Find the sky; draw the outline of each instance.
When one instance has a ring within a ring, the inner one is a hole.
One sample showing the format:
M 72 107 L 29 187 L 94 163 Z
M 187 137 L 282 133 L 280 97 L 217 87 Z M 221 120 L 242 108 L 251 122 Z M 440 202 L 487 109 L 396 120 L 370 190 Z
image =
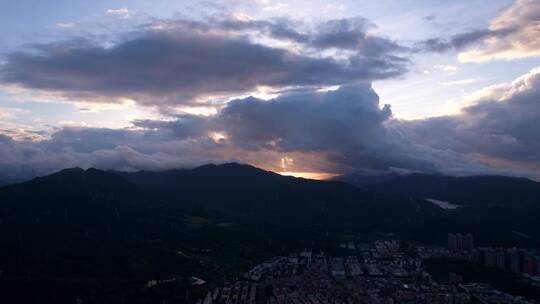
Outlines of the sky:
M 98 0 L 94 1 L 15 1 L 0 0 L 0 181 L 21 180 L 75 166 L 132 171 L 192 167 L 208 163 L 242 162 L 284 174 L 314 178 L 328 178 L 343 174 L 386 174 L 390 172 L 416 172 L 455 175 L 497 174 L 519 176 L 540 180 L 540 132 L 537 126 L 540 116 L 540 0 L 476 0 L 284 1 L 257 0 L 187 1 Z

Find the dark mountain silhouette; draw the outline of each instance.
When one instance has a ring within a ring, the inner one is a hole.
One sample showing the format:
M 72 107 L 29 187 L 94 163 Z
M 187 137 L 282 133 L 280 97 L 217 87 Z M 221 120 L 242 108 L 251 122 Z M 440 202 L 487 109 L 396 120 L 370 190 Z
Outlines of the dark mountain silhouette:
M 309 247 L 329 248 L 337 243 L 340 235 L 393 233 L 412 240 L 443 242 L 448 231 L 473 232 L 481 240 L 497 242 L 513 241 L 513 230 L 536 237 L 540 236 L 538 208 L 520 204 L 520 208 L 471 206 L 452 211 L 445 211 L 423 200 L 425 196 L 449 201 L 454 190 L 463 198 L 467 184 L 476 184 L 473 198 L 485 198 L 489 189 L 534 193 L 537 184 L 526 180 L 486 177 L 479 180 L 415 175 L 391 180 L 381 180 L 363 189 L 344 182 L 311 180 L 284 176 L 246 165 L 232 163 L 158 172 L 109 172 L 93 169 L 73 168 L 18 184 L 0 188 L 0 269 L 2 273 L 1 295 L 14 295 L 18 303 L 35 303 L 47 298 L 52 303 L 73 303 L 76 297 L 83 298 L 85 303 L 148 303 L 165 298 L 183 303 L 186 289 L 193 295 L 199 290 L 188 285 L 162 290 L 160 296 L 142 287 L 151 278 L 160 278 L 200 276 L 209 280 L 219 280 L 225 274 L 236 275 L 252 261 Z M 420 192 L 425 187 L 439 192 Z M 451 184 L 445 189 L 441 184 L 446 182 Z M 530 193 L 530 202 L 535 201 Z
M 460 205 L 479 206 L 479 205 L 522 206 L 526 206 L 532 204 L 540 204 L 540 183 L 525 178 L 521 178 L 501 176 L 475 176 L 457 177 L 436 175 L 418 174 L 412 174 L 408 175 L 391 175 L 386 179 L 369 182 L 363 181 L 359 184 L 363 189 L 412 197 L 417 198 L 430 198 L 449 202 Z M 341 177 L 342 180 L 354 183 L 354 177 Z
M 29 181 L 5 187 L 2 191 L 2 195 L 18 195 L 17 199 L 25 198 L 30 200 L 41 199 L 68 199 L 88 201 L 94 199 L 94 195 L 101 195 L 100 199 L 105 198 L 110 194 L 110 199 L 115 199 L 119 198 L 126 199 L 136 197 L 138 189 L 133 185 L 118 175 L 95 169 L 84 170 L 80 168 L 72 168 L 63 170 L 47 176 L 39 177 Z
M 375 185 L 386 182 L 394 180 L 401 177 L 401 175 L 397 173 L 387 172 L 389 173 L 373 174 L 354 173 L 343 175 L 339 175 L 332 180 L 338 181 L 345 182 L 356 186 L 362 188 L 366 188 L 369 186 Z
M 320 181 L 284 176 L 247 165 L 232 163 L 220 165 L 206 165 L 189 170 L 183 169 L 158 172 L 149 172 L 145 171 L 132 173 L 115 172 L 142 189 L 165 198 L 187 201 L 213 208 L 242 211 L 253 208 L 258 209 L 268 200 L 272 201 L 273 207 L 296 198 L 295 205 L 309 204 L 313 205 L 324 200 L 335 200 L 354 201 L 360 203 L 368 198 L 368 192 L 345 183 Z
M 0 189 L 0 211 L 5 215 L 21 217 L 19 223 L 39 217 L 41 221 L 49 217 L 57 216 L 91 222 L 104 218 L 118 217 L 119 213 L 131 215 L 125 220 L 150 219 L 163 213 L 168 214 L 173 210 L 180 213 L 200 212 L 204 213 L 213 212 L 240 217 L 248 216 L 259 221 L 298 227 L 313 224 L 334 226 L 341 229 L 345 226 L 377 221 L 382 224 L 407 214 L 414 214 L 417 203 L 400 197 L 366 191 L 342 182 L 319 181 L 283 176 L 247 165 L 226 164 L 222 165 L 208 165 L 189 170 L 182 169 L 159 172 L 139 172 L 131 173 L 109 172 L 93 169 L 84 170 L 79 168 L 67 169 L 54 174 Z M 385 205 L 393 206 L 390 210 Z
M 19 303 L 74 303 L 76 298 L 83 298 L 88 303 L 119 303 L 122 297 L 126 297 L 128 302 L 148 303 L 148 299 L 141 292 L 145 282 L 153 277 L 164 278 L 173 274 L 188 276 L 196 271 L 205 272 L 198 261 L 178 255 L 175 251 L 181 248 L 179 244 L 190 244 L 194 241 L 188 238 L 178 239 L 183 230 L 182 219 L 186 217 L 186 211 L 180 207 L 153 200 L 134 185 L 118 175 L 94 169 L 85 170 L 74 168 L 19 184 L 0 188 L 0 269 L 3 273 L 0 293 L 4 299 Z M 29 294 L 24 290 L 33 290 Z
M 185 169 L 156 172 L 117 173 L 142 189 L 164 200 L 171 201 L 181 201 L 230 214 L 249 216 L 289 225 L 312 224 L 335 226 L 357 225 L 361 223 L 383 223 L 407 216 L 412 216 L 415 212 L 414 204 L 407 198 L 368 191 L 356 187 L 346 183 L 333 181 L 320 181 L 284 176 L 247 165 L 232 163 L 220 165 L 206 165 L 190 170 Z M 385 208 L 386 204 L 391 204 L 392 208 Z
M 328 231 L 335 233 L 359 230 L 380 231 L 392 230 L 414 216 L 419 216 L 415 205 L 407 199 L 370 193 L 345 183 L 317 181 L 287 177 L 245 165 L 228 164 L 204 166 L 190 170 L 175 170 L 160 172 L 119 173 L 90 169 L 73 168 L 18 184 L 0 188 L 0 269 L 3 273 L 0 294 L 12 296 L 20 303 L 33 303 L 45 298 L 55 303 L 72 303 L 76 297 L 84 298 L 86 303 L 119 303 L 123 300 L 132 303 L 147 303 L 154 297 L 142 287 L 151 278 L 167 279 L 174 275 L 189 276 L 201 276 L 206 279 L 221 278 L 223 273 L 235 273 L 236 269 L 252 260 L 319 244 Z M 182 302 L 186 296 L 182 288 L 174 288 L 167 297 Z M 24 293 L 29 288 L 36 292 Z

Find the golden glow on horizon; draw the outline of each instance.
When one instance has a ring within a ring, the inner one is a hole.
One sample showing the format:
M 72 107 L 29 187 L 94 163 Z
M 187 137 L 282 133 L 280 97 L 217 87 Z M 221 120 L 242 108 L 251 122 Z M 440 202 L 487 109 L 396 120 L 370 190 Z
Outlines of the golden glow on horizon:
M 290 172 L 275 172 L 281 175 L 288 176 L 298 177 L 302 178 L 320 180 L 326 180 L 330 179 L 339 175 L 339 174 L 328 173 L 320 172 L 292 172 L 288 171 Z

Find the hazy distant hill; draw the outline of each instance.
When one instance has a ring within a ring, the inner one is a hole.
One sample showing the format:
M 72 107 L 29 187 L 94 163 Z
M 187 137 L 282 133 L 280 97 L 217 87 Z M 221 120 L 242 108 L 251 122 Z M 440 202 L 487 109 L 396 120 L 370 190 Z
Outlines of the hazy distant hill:
M 449 202 L 460 205 L 492 205 L 515 206 L 524 206 L 532 204 L 540 204 L 540 183 L 524 178 L 520 178 L 500 176 L 477 176 L 459 177 L 419 174 L 412 174 L 408 175 L 391 175 L 384 179 L 379 178 L 370 182 L 368 178 L 357 184 L 365 189 L 419 198 L 431 198 Z M 342 177 L 343 180 L 355 183 L 355 177 Z

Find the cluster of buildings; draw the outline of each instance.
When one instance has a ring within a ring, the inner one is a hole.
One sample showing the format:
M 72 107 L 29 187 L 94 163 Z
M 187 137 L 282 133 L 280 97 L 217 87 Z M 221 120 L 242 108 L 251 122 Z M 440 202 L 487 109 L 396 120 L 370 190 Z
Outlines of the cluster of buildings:
M 197 301 L 197 304 L 229 303 L 233 304 L 255 304 L 258 290 L 258 284 L 248 281 L 241 281 L 239 280 L 234 282 L 223 287 L 217 287 L 213 290 L 207 293 L 206 297 Z
M 386 303 L 390 304 L 399 303 L 438 303 L 453 304 L 470 303 L 470 297 L 453 286 L 431 282 L 416 283 L 411 280 L 406 280 L 387 277 L 371 277 L 367 276 L 347 277 L 335 280 L 327 271 L 322 271 L 317 267 L 312 269 L 308 268 L 294 276 L 269 278 L 263 282 L 273 288 L 266 299 L 262 303 L 277 304 L 283 304 L 287 303 L 296 304 L 317 304 L 374 303 Z
M 412 257 L 400 251 L 399 241 L 377 241 L 370 244 L 355 244 L 356 255 L 342 256 L 333 256 L 307 251 L 272 258 L 257 265 L 247 272 L 241 280 L 229 283 L 210 291 L 204 299 L 199 300 L 198 304 L 253 304 L 257 303 L 274 304 L 348 304 L 354 303 L 385 304 L 410 303 L 453 304 L 475 303 L 522 304 L 540 303 L 528 301 L 496 290 L 485 284 L 462 284 L 461 279 L 442 282 L 436 282 L 425 270 L 422 257 Z M 455 252 L 444 248 L 423 249 L 432 254 L 440 254 L 454 255 L 480 251 L 469 247 L 469 237 L 463 235 L 461 249 Z
M 421 275 L 422 269 L 419 263 L 412 263 L 405 261 L 392 261 L 372 260 L 360 262 L 356 256 L 330 257 L 322 253 L 314 254 L 301 253 L 271 259 L 255 267 L 246 274 L 245 278 L 250 279 L 235 282 L 209 292 L 205 299 L 200 299 L 199 304 L 233 304 L 256 303 L 279 304 L 311 304 L 386 303 L 436 303 L 453 304 L 470 303 L 470 297 L 453 286 L 432 282 L 427 279 L 418 284 L 410 277 L 413 273 Z M 391 263 L 404 270 L 410 271 L 395 278 L 396 271 L 388 267 Z M 255 283 L 252 279 L 253 274 L 261 272 L 261 276 Z M 371 271 L 372 266 L 378 271 Z
M 477 253 L 475 257 L 476 261 L 488 267 L 492 267 L 511 272 L 521 274 L 526 274 L 532 276 L 540 276 L 540 253 L 518 248 L 502 248 L 484 247 L 482 248 L 478 248 Z
M 460 258 L 481 264 L 488 267 L 496 268 L 513 273 L 539 277 L 540 275 L 540 252 L 526 249 L 518 248 L 484 247 L 474 247 L 474 237 L 470 234 L 458 234 L 448 233 L 448 247 L 444 248 L 436 246 L 429 246 L 417 247 L 420 258 L 440 258 L 447 257 Z
M 472 234 L 459 234 L 448 233 L 448 252 L 445 253 L 449 256 L 459 257 L 474 261 L 488 267 L 496 268 L 518 274 L 525 274 L 531 276 L 540 276 L 540 253 L 524 249 L 516 248 L 506 248 L 486 247 L 474 248 L 474 239 Z
M 378 240 L 373 243 L 373 245 L 375 250 L 379 256 L 384 257 L 388 257 L 393 256 L 400 255 L 400 242 L 397 240 Z
M 516 297 L 512 295 L 502 292 L 493 288 L 489 284 L 475 283 L 468 284 L 461 284 L 460 287 L 462 290 L 468 294 L 474 295 L 473 299 L 475 303 L 486 304 L 504 304 L 508 303 L 515 304 L 520 304 L 535 303 L 526 300 L 520 297 Z
M 453 233 L 449 233 L 448 236 L 448 248 L 451 252 L 455 252 L 472 251 L 474 248 L 474 240 L 473 235 L 469 233 L 464 235 L 460 233 L 455 234 Z

